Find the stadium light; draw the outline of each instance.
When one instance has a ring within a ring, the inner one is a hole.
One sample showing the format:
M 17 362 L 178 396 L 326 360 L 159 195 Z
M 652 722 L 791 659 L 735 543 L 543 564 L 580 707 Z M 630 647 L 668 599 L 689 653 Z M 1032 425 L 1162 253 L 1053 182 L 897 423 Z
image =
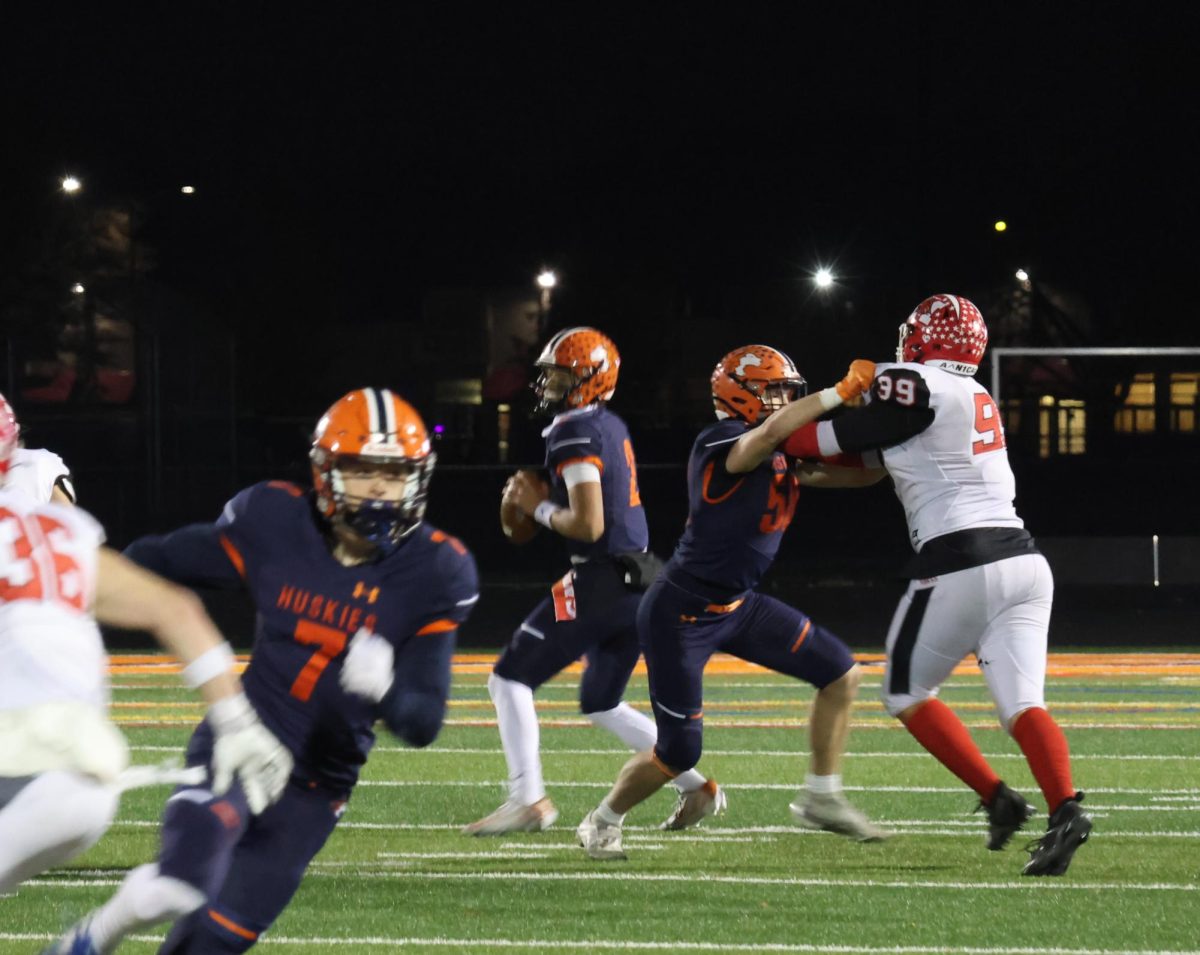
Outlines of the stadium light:
M 85 291 L 85 286 L 82 284 L 77 282 L 71 286 L 71 292 L 76 295 L 82 295 Z
M 543 269 L 536 277 L 536 283 L 538 287 L 544 290 L 550 290 L 556 287 L 557 283 L 557 277 L 555 272 L 548 269 Z
M 78 178 L 72 175 L 63 177 L 60 183 L 62 191 L 70 195 L 80 191 L 82 184 Z
M 1007 225 L 1006 221 L 1002 220 L 997 220 L 994 224 L 994 230 L 998 233 L 1004 233 L 1007 229 Z
M 1024 268 L 1020 268 L 1015 272 L 1015 276 L 1019 282 L 1025 283 L 1029 281 L 1029 274 Z
M 818 289 L 824 290 L 830 288 L 834 283 L 834 277 L 831 270 L 826 267 L 820 267 L 816 272 L 813 279 L 814 283 Z
M 194 186 L 190 185 L 183 185 L 180 190 L 182 194 L 187 195 L 191 195 L 195 194 L 196 190 Z

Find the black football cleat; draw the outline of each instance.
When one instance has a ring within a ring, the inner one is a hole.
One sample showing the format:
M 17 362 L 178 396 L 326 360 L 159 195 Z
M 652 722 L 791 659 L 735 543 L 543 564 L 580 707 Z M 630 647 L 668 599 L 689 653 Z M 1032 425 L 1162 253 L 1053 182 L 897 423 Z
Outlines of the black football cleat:
M 1023 869 L 1023 874 L 1033 876 L 1060 876 L 1065 874 L 1078 847 L 1088 840 L 1093 827 L 1091 819 L 1079 805 L 1083 798 L 1083 793 L 1076 793 L 1075 797 L 1064 801 L 1050 817 L 1046 834 L 1026 847 L 1032 856 Z
M 986 844 L 988 850 L 997 851 L 1003 849 L 1013 836 L 1036 811 L 1028 804 L 1022 795 L 1008 787 L 1004 782 L 1000 782 L 990 803 L 986 804 L 981 801 L 976 810 L 982 809 L 987 812 L 989 828 Z

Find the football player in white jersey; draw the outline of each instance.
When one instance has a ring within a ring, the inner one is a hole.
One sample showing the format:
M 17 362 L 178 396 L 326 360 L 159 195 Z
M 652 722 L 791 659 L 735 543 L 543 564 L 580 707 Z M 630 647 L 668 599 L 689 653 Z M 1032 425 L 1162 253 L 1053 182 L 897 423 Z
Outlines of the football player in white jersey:
M 31 449 L 18 446 L 11 456 L 5 487 L 8 491 L 20 491 L 39 503 L 53 503 L 71 505 L 77 503 L 70 471 L 60 456 L 46 449 Z
M 1014 509 L 1015 483 L 1007 457 L 999 411 L 989 393 L 973 378 L 987 345 L 987 328 L 976 306 L 961 296 L 935 295 L 921 302 L 901 327 L 896 363 L 879 364 L 866 407 L 829 421 L 810 424 L 793 435 L 784 450 L 800 457 L 833 460 L 844 454 L 863 454 L 863 464 L 885 467 L 904 508 L 914 555 L 908 575 L 912 580 L 895 614 L 887 638 L 887 666 L 883 687 L 884 705 L 926 749 L 978 794 L 989 819 L 988 849 L 1000 850 L 1035 811 L 993 771 L 959 718 L 937 698 L 938 689 L 965 655 L 975 653 L 1002 722 L 1024 754 L 1049 806 L 1048 832 L 1032 845 L 1024 875 L 1062 875 L 1093 826 L 1073 785 L 1067 739 L 1045 708 L 1044 689 L 1047 634 L 1053 594 L 1052 572 Z
M 65 862 L 97 842 L 112 820 L 120 790 L 129 784 L 127 744 L 109 719 L 106 657 L 96 621 L 149 631 L 185 664 L 182 678 L 205 698 L 225 752 L 219 785 L 227 788 L 236 780 L 261 808 L 281 795 L 292 763 L 287 752 L 261 724 L 242 693 L 230 649 L 193 595 L 148 573 L 102 545 L 103 529 L 82 510 L 38 501 L 24 489 L 7 487 L 20 432 L 9 404 L 0 395 L 0 896 L 48 868 Z

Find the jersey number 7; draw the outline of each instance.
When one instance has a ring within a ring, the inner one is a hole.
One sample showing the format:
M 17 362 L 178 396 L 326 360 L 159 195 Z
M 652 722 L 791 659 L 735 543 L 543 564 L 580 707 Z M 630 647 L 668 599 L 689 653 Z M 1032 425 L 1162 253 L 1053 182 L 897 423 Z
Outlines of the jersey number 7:
M 310 699 L 317 681 L 331 660 L 344 650 L 347 640 L 347 634 L 340 630 L 307 620 L 298 620 L 292 633 L 299 643 L 316 645 L 317 649 L 304 666 L 293 683 L 290 692 L 292 696 L 306 702 Z

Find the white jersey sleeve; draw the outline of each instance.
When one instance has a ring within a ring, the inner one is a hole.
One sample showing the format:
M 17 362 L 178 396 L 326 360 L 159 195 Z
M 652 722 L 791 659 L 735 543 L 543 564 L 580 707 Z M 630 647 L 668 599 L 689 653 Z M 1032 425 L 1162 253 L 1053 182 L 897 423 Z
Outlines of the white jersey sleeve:
M 9 472 L 4 484 L 5 491 L 18 491 L 38 503 L 47 503 L 51 501 L 54 488 L 60 480 L 68 481 L 68 491 L 73 500 L 74 494 L 69 486 L 70 472 L 62 458 L 49 450 L 18 448 L 13 455 Z
M 918 551 L 931 539 L 968 528 L 1025 526 L 1014 509 L 1015 482 L 1008 460 L 999 412 L 988 392 L 974 379 L 917 363 L 887 363 L 878 365 L 870 400 L 887 400 L 899 403 L 926 402 L 934 413 L 933 424 L 909 440 L 882 450 L 883 459 L 905 511 L 912 546 Z

